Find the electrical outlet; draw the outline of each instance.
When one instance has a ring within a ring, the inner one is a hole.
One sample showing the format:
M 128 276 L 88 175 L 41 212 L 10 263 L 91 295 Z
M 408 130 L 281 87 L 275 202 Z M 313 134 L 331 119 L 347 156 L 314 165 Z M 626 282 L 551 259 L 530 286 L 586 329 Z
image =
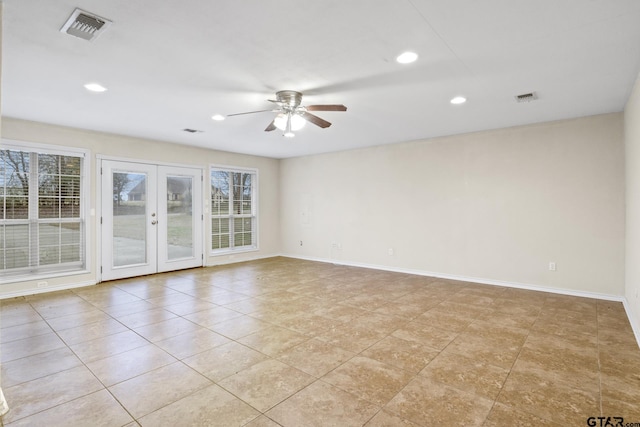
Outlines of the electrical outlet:
M 303 242 L 301 239 L 299 242 L 300 247 L 301 246 L 303 246 Z
M 389 248 L 388 250 L 388 254 L 389 256 L 393 256 L 394 254 L 394 250 L 393 248 Z
M 47 285 L 49 285 L 47 281 L 41 281 L 37 283 L 37 287 L 40 288 L 44 288 L 49 286 Z
M 549 269 L 551 271 L 556 271 L 557 269 L 556 263 L 554 262 L 549 262 L 548 270 Z

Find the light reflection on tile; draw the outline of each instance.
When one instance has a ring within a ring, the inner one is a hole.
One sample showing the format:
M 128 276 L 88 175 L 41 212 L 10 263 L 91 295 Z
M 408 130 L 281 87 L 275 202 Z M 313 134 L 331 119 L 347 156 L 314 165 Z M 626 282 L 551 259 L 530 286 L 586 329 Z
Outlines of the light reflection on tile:
M 122 426 L 195 424 L 256 427 L 299 425 L 390 426 L 472 425 L 497 426 L 509 425 L 536 426 L 585 425 L 589 416 L 621 416 L 630 422 L 640 420 L 640 352 L 622 303 L 367 269 L 276 257 L 262 260 L 173 272 L 103 283 L 97 286 L 0 300 L 0 327 L 2 387 L 11 407 L 4 425 L 91 425 Z
M 169 364 L 176 362 L 176 359 L 154 345 L 149 344 L 145 346 L 130 350 L 113 356 L 88 363 L 87 365 L 97 378 L 107 387 Z
M 246 423 L 258 417 L 260 413 L 241 400 L 214 384 L 213 384 L 194 393 L 167 405 L 154 412 L 141 418 L 139 423 L 143 426 L 211 426 L 215 425 L 226 426 L 242 426 Z
M 79 426 L 120 426 L 126 424 L 133 419 L 126 411 L 113 397 L 107 390 L 101 390 L 88 395 L 48 409 L 10 424 L 11 427 L 22 427 L 39 426 L 56 427 Z
M 0 353 L 0 362 L 4 363 L 14 360 L 52 350 L 63 348 L 66 344 L 54 333 L 49 331 L 49 333 L 12 341 L 2 345 L 2 350 Z
M 314 381 L 315 378 L 285 364 L 272 359 L 261 362 L 223 380 L 217 384 L 243 400 L 253 407 L 262 412 L 266 411 Z
M 309 425 L 328 426 L 332 425 L 349 426 L 361 426 L 378 411 L 379 407 L 328 384 L 318 381 L 298 393 L 267 412 L 268 416 L 283 426 L 298 426 Z
M 175 362 L 109 387 L 110 391 L 129 413 L 137 419 L 168 405 L 212 384 L 212 382 L 180 362 Z
M 77 398 L 104 389 L 100 383 L 84 365 L 73 368 L 3 389 L 10 410 L 4 418 L 7 423 L 39 412 L 70 401 Z
M 413 377 L 412 373 L 394 367 L 365 357 L 356 356 L 323 377 L 322 380 L 372 403 L 381 406 L 387 402 L 405 386 Z
M 8 387 L 42 377 L 78 366 L 82 364 L 81 360 L 67 347 L 61 347 L 61 348 L 13 360 L 13 361 L 2 363 L 1 370 L 2 387 Z

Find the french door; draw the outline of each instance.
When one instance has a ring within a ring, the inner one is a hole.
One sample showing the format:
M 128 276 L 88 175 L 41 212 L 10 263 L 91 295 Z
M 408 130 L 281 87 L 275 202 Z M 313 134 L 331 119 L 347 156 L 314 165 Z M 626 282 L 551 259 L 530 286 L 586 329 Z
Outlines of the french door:
M 101 280 L 110 280 L 194 267 L 203 265 L 202 196 L 202 169 L 164 166 L 151 164 L 105 160 L 101 160 L 102 179 L 101 224 Z

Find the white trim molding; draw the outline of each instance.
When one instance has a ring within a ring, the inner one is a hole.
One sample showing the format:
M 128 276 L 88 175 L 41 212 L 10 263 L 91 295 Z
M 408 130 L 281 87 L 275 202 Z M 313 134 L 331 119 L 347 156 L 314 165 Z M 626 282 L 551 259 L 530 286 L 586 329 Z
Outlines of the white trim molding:
M 31 295 L 46 293 L 77 288 L 96 285 L 98 283 L 94 280 L 90 281 L 87 281 L 70 284 L 53 285 L 45 287 L 34 289 L 19 290 L 17 291 L 4 293 L 0 295 L 0 300 Z
M 386 266 L 344 261 L 339 260 L 300 256 L 291 254 L 281 254 L 280 256 L 304 260 L 328 263 L 347 266 L 356 267 L 423 276 L 489 285 L 528 290 L 572 296 L 619 302 L 623 304 L 628 319 L 636 339 L 637 344 L 640 348 L 640 326 L 635 321 L 629 308 L 627 299 L 624 296 L 581 291 L 559 288 L 552 288 L 536 285 L 502 281 L 482 278 L 463 276 L 420 270 L 396 268 Z
M 635 336 L 637 342 L 639 347 L 640 347 L 640 326 L 634 317 L 632 312 L 629 306 L 629 301 L 625 298 L 623 298 L 622 301 L 623 304 L 629 321 Z

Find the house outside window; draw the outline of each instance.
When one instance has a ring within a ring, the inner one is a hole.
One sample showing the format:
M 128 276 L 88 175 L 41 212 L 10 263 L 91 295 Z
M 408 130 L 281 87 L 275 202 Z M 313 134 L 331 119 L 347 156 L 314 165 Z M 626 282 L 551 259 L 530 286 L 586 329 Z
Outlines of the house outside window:
M 14 144 L 3 140 L 0 156 L 0 281 L 32 278 L 42 276 L 52 276 L 62 272 L 86 271 L 86 200 L 85 193 L 86 155 L 84 151 L 72 151 L 26 144 Z
M 212 166 L 210 172 L 211 196 L 211 254 L 219 254 L 237 251 L 255 250 L 258 248 L 257 235 L 257 170 L 218 166 Z

